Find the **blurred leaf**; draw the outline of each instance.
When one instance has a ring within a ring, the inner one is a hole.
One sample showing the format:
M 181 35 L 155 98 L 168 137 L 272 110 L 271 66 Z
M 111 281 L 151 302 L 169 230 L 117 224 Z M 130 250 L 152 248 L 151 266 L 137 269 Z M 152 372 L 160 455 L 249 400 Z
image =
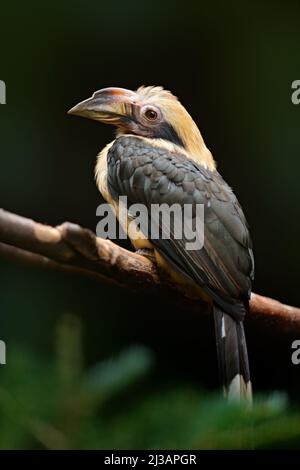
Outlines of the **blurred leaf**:
M 148 377 L 146 382 L 142 381 L 154 367 L 153 353 L 143 346 L 132 346 L 122 351 L 116 356 L 100 362 L 87 371 L 83 369 L 82 337 L 80 320 L 75 316 L 68 314 L 60 317 L 56 331 L 56 353 L 50 359 L 32 354 L 28 350 L 10 348 L 9 367 L 1 368 L 0 383 L 0 449 L 30 449 L 34 448 L 61 449 L 135 449 L 241 449 L 298 447 L 300 440 L 300 411 L 289 406 L 287 394 L 276 391 L 268 396 L 256 396 L 252 409 L 244 404 L 228 403 L 218 394 L 207 394 L 188 384 L 166 384 L 164 378 Z
M 88 390 L 102 394 L 108 395 L 119 391 L 134 383 L 148 373 L 153 364 L 153 355 L 148 349 L 142 346 L 131 346 L 130 348 L 124 351 L 120 352 L 118 356 L 96 364 L 93 368 L 88 371 L 85 377 L 84 383 Z
M 78 380 L 82 371 L 83 364 L 82 351 L 82 326 L 79 318 L 72 314 L 68 313 L 62 315 L 57 325 L 55 345 L 58 359 L 58 366 L 61 380 L 67 386 L 73 386 L 74 381 Z

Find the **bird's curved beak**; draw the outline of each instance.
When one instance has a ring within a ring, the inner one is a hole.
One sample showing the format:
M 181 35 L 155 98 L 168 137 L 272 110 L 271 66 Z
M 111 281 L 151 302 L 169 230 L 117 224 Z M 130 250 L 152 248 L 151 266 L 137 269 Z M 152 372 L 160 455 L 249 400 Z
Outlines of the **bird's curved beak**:
M 104 88 L 94 93 L 92 97 L 79 103 L 68 111 L 68 114 L 79 116 L 99 121 L 103 123 L 117 125 L 121 125 L 125 118 L 127 120 L 131 113 L 131 106 L 136 98 L 136 94 L 133 91 L 121 88 Z

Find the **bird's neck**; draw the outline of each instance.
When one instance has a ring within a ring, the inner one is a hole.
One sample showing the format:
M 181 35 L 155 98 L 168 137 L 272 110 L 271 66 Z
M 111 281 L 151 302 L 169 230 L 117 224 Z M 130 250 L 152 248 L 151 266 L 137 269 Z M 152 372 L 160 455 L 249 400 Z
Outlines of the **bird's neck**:
M 177 129 L 178 133 L 181 139 L 184 144 L 184 148 L 186 152 L 186 156 L 196 162 L 202 166 L 211 170 L 214 170 L 216 167 L 216 163 L 210 151 L 206 146 L 203 138 L 196 124 L 188 113 L 185 113 L 185 119 L 181 120 L 181 125 Z
M 210 151 L 206 146 L 202 137 L 200 133 L 200 139 L 194 139 L 189 142 L 186 147 L 187 153 L 186 151 L 188 157 L 202 166 L 212 171 L 216 169 L 216 163 Z

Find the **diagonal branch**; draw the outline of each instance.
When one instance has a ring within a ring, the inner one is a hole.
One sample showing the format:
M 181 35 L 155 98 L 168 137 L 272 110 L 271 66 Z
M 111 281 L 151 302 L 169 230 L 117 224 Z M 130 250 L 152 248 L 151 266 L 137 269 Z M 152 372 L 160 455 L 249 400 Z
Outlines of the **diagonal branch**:
M 210 308 L 200 300 L 192 296 L 189 292 L 183 291 L 181 286 L 175 284 L 163 273 L 159 271 L 155 263 L 149 259 L 120 247 L 111 241 L 98 238 L 89 230 L 68 222 L 56 227 L 44 225 L 0 209 L 0 256 L 13 260 L 21 261 L 29 265 L 40 266 L 66 272 L 73 272 L 96 279 L 100 282 L 107 282 L 134 291 L 142 291 L 146 294 L 158 296 L 162 302 L 170 303 L 179 308 L 184 308 L 196 313 L 208 313 Z M 266 326 L 270 330 L 275 333 L 294 335 L 300 334 L 300 309 L 285 305 L 275 300 L 255 294 L 252 294 L 247 322 L 251 322 L 262 327 Z

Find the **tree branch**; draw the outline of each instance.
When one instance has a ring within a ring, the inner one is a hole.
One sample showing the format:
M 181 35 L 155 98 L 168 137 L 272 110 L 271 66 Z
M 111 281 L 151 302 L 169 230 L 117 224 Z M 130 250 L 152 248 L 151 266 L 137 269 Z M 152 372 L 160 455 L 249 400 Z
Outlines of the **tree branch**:
M 96 279 L 102 282 L 107 282 L 130 290 L 158 296 L 161 301 L 173 304 L 178 308 L 183 308 L 196 313 L 209 313 L 210 307 L 189 292 L 182 290 L 182 286 L 174 284 L 164 273 L 159 270 L 153 261 L 145 257 L 122 248 L 110 241 L 98 238 L 89 230 L 68 222 L 56 227 L 44 225 L 0 209 L 0 256 L 13 260 L 20 261 L 29 265 L 40 266 L 66 272 L 73 272 Z M 276 334 L 296 335 L 300 333 L 300 309 L 285 305 L 275 300 L 252 293 L 250 304 L 250 313 L 245 321 L 267 328 Z

